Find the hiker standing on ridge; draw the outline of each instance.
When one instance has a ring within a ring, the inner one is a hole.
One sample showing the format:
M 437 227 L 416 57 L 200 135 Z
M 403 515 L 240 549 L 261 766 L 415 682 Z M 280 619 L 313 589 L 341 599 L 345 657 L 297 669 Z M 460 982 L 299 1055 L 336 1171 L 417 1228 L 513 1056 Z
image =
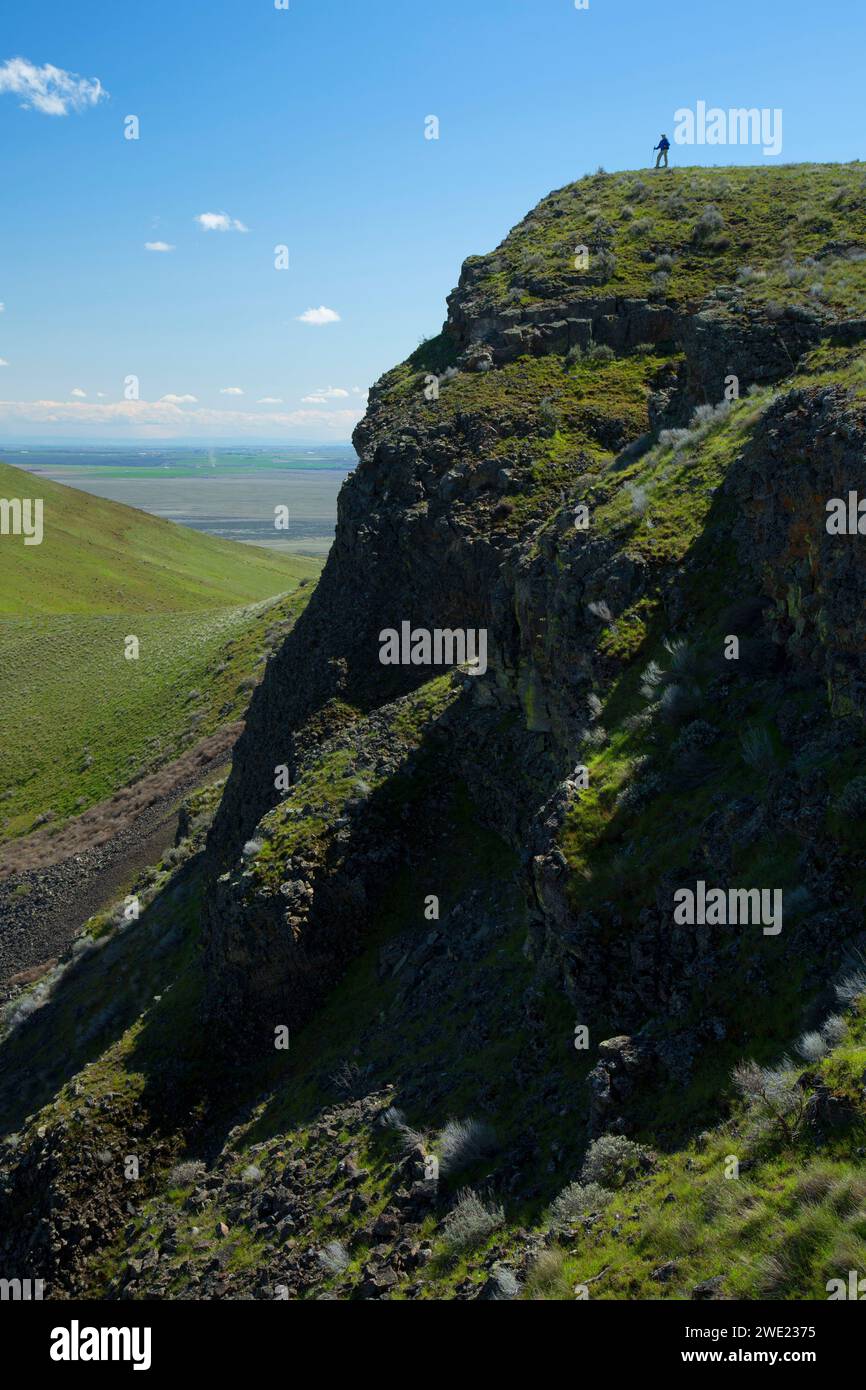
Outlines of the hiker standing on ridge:
M 654 153 L 657 149 L 659 152 L 655 167 L 657 170 L 661 165 L 663 159 L 665 168 L 669 168 L 668 157 L 668 153 L 670 146 L 667 136 L 663 134 L 659 143 L 654 149 Z

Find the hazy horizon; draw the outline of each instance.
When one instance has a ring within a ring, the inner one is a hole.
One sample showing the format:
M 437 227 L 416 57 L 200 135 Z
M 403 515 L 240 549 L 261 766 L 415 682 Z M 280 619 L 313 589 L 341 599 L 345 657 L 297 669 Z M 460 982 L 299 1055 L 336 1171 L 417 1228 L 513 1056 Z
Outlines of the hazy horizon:
M 300 555 L 324 557 L 332 544 L 337 519 L 337 497 L 342 483 L 359 461 L 351 445 L 295 444 L 184 447 L 173 443 L 160 447 L 102 445 L 94 449 L 77 446 L 32 447 L 22 450 L 0 449 L 0 459 L 31 474 L 141 510 L 183 526 L 237 542 Z M 277 508 L 288 508 L 288 528 L 275 527 Z
M 352 449 L 351 437 L 331 441 L 313 440 L 258 439 L 252 440 L 243 438 L 214 440 L 186 438 L 168 439 L 162 442 L 125 438 L 96 438 L 60 437 L 50 440 L 11 438 L 6 442 L 0 440 L 0 457 L 8 453 L 29 454 L 36 452 L 78 451 L 85 453 L 112 452 L 119 450 L 160 453 L 172 450 L 183 450 L 191 452 L 230 452 L 240 449 L 250 453 L 280 449 L 298 449 L 322 451 Z

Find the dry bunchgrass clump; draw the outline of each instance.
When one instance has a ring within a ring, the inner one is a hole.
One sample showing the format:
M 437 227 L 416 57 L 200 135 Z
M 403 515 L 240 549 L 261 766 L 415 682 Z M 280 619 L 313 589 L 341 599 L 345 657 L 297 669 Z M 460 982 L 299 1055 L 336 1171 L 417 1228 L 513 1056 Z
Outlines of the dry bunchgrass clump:
M 318 1260 L 322 1267 L 328 1274 L 337 1275 L 343 1273 L 350 1263 L 350 1258 L 344 1246 L 338 1241 L 333 1241 L 317 1253 Z
M 440 1171 L 446 1175 L 459 1172 L 493 1152 L 496 1145 L 496 1136 L 491 1126 L 484 1122 L 470 1118 L 465 1120 L 450 1120 L 441 1133 L 436 1146 L 440 1163 Z
M 574 1293 L 565 1271 L 565 1256 L 562 1250 L 552 1248 L 541 1251 L 530 1267 L 525 1283 L 525 1290 L 527 1298 L 533 1301 L 573 1301 Z

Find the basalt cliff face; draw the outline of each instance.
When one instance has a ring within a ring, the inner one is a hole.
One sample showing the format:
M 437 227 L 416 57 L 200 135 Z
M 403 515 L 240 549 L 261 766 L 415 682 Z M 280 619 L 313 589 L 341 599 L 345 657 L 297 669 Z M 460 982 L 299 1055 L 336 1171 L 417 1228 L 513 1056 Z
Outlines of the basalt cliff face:
M 830 1280 L 865 1267 L 866 1019 L 866 615 L 859 491 L 866 491 L 866 176 L 853 165 L 594 175 L 548 196 L 491 255 L 466 261 L 442 333 L 377 382 L 355 440 L 360 463 L 342 489 L 336 542 L 312 599 L 264 668 L 227 783 L 193 799 L 184 842 L 147 883 L 141 921 L 82 941 L 50 994 L 0 1046 L 0 1107 L 11 1135 L 0 1149 L 0 1252 L 7 1268 L 46 1279 L 53 1296 L 340 1299 L 569 1299 L 581 1284 L 592 1298 L 826 1298 Z M 487 631 L 485 671 L 381 663 L 380 634 L 409 622 L 413 631 Z
M 825 502 L 857 485 L 864 451 L 864 407 L 853 383 L 862 369 L 858 247 L 864 211 L 835 194 L 846 232 L 834 237 L 833 215 L 795 225 L 785 245 L 763 245 L 763 212 L 745 236 L 743 206 L 792 191 L 778 174 L 679 175 L 667 185 L 600 176 L 550 196 L 491 254 L 465 263 L 442 333 L 378 383 L 354 439 L 360 463 L 342 490 L 335 545 L 316 594 L 257 691 L 210 843 L 218 874 L 204 918 L 210 1010 L 254 1033 L 306 1023 L 368 936 L 394 869 L 408 855 L 407 823 L 423 823 L 430 782 L 467 781 L 481 819 L 518 854 L 529 913 L 529 944 L 542 978 L 553 973 L 577 1008 L 625 1033 L 680 1017 L 688 1056 L 718 1035 L 726 1009 L 697 1021 L 695 1000 L 711 980 L 724 992 L 743 969 L 770 991 L 768 973 L 807 950 L 812 981 L 859 925 L 828 819 L 832 809 L 819 761 L 805 774 L 795 759 L 814 730 L 827 726 L 828 746 L 858 742 L 863 703 L 863 595 L 856 547 L 826 533 Z M 773 956 L 737 931 L 675 926 L 673 888 L 702 878 L 721 885 L 742 881 L 747 847 L 764 846 L 764 871 L 784 875 L 799 907 Z M 379 633 L 409 620 L 414 629 L 487 629 L 489 670 L 455 675 L 432 709 L 421 695 L 435 670 L 379 663 Z M 806 280 L 848 268 L 851 293 L 810 293 Z

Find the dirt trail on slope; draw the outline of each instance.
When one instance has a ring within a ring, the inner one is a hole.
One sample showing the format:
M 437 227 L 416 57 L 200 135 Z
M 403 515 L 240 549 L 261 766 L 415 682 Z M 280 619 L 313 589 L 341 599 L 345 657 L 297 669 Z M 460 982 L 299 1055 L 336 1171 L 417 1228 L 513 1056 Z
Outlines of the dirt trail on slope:
M 217 732 L 153 775 L 123 789 L 51 834 L 49 827 L 0 848 L 0 998 L 7 997 L 20 985 L 62 954 L 88 918 L 117 899 L 137 872 L 157 861 L 175 840 L 180 802 L 186 795 L 228 768 L 232 749 L 244 725 L 239 721 Z

